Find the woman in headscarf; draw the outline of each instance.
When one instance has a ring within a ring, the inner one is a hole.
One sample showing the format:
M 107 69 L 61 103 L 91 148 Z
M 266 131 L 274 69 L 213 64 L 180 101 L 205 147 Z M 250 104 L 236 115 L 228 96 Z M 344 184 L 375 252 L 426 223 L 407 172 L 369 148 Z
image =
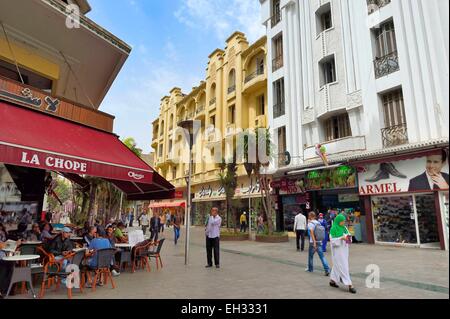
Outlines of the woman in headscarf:
M 353 287 L 349 271 L 349 246 L 351 242 L 351 235 L 345 225 L 346 218 L 342 213 L 335 218 L 333 225 L 330 230 L 330 236 L 333 266 L 330 277 L 330 287 L 339 288 L 338 283 L 341 282 L 348 287 L 350 293 L 356 294 L 356 289 Z

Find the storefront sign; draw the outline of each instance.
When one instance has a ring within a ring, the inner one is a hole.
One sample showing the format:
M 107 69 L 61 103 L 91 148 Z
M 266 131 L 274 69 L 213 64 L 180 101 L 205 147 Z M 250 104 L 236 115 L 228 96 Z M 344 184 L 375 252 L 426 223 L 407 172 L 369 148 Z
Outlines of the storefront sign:
M 224 187 L 219 185 L 213 186 L 215 185 L 203 185 L 199 191 L 195 192 L 195 199 L 203 200 L 206 199 L 215 199 L 224 200 L 226 195 Z M 252 178 L 250 184 L 244 185 L 235 189 L 235 197 L 243 197 L 255 195 L 260 193 L 260 185 L 259 181 L 254 181 Z
M 176 191 L 175 193 L 175 197 L 173 198 L 179 199 L 184 198 L 184 194 L 183 191 Z
M 304 179 L 295 179 L 297 180 L 289 179 L 283 179 L 281 180 L 272 182 L 270 186 L 274 189 L 279 189 L 280 191 L 280 195 L 295 194 L 300 194 L 305 192 L 305 188 L 304 186 L 305 184 Z
M 87 163 L 71 160 L 59 158 L 55 156 L 46 156 L 42 158 L 36 153 L 32 153 L 22 152 L 22 156 L 21 161 L 22 164 L 29 164 L 33 165 L 37 167 L 45 166 L 46 168 L 53 169 L 64 169 L 80 173 L 87 173 Z
M 353 202 L 358 202 L 359 200 L 359 195 L 357 194 L 338 194 L 338 200 L 340 203 Z
M 19 94 L 13 93 L 0 88 L 0 96 L 16 102 L 21 102 L 19 103 L 25 104 L 34 108 L 41 109 L 43 104 L 43 102 L 41 98 L 35 96 L 32 91 L 28 88 L 23 88 Z M 58 109 L 60 102 L 58 99 L 53 99 L 49 96 L 45 96 L 44 100 L 45 104 L 44 108 L 46 111 L 55 113 Z
M 386 163 L 368 165 L 359 168 L 359 195 L 388 194 L 415 192 L 436 191 L 449 189 L 449 173 L 448 156 L 444 153 L 437 154 L 415 159 Z
M 341 166 L 335 169 L 325 170 L 317 170 L 307 173 L 306 180 L 306 190 L 321 190 L 332 189 L 349 188 L 353 188 L 357 187 L 356 174 L 356 169 L 352 167 L 348 166 Z

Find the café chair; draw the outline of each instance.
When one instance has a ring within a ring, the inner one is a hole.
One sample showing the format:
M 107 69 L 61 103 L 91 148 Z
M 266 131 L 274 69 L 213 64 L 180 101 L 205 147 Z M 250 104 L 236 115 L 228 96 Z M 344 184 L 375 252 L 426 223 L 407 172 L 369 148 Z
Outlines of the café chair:
M 143 242 L 138 244 L 133 248 L 132 255 L 133 264 L 132 271 L 134 273 L 136 269 L 136 267 L 140 267 L 142 269 L 148 268 L 147 269 L 148 272 L 152 271 L 151 270 L 149 262 L 148 255 L 150 247 L 152 247 L 152 243 L 148 240 L 147 240 Z
M 113 248 L 103 249 L 95 251 L 92 257 L 96 259 L 97 263 L 96 267 L 87 266 L 87 272 L 89 282 L 91 282 L 92 286 L 93 293 L 96 289 L 97 281 L 101 279 L 104 275 L 106 283 L 109 277 L 110 281 L 111 279 L 112 289 L 115 289 L 115 285 L 112 274 L 110 268 L 113 262 L 116 251 L 117 250 Z M 93 272 L 94 276 L 93 281 L 91 277 L 91 272 Z
M 165 238 L 161 238 L 157 243 L 157 247 L 156 251 L 149 251 L 148 253 L 148 257 L 151 261 L 151 258 L 155 258 L 156 262 L 157 269 L 159 269 L 159 265 L 160 263 L 161 268 L 163 268 L 163 264 L 162 262 L 160 253 L 165 240 Z M 159 264 L 158 263 L 159 260 Z

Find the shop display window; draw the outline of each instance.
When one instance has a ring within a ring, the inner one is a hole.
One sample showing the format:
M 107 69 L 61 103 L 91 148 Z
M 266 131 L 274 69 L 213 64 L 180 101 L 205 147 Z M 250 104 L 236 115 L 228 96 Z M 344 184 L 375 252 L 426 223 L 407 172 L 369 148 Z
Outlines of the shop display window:
M 418 244 L 417 237 L 415 219 L 413 197 L 411 196 L 393 196 L 389 197 L 372 197 L 372 208 L 374 223 L 375 240 L 378 242 L 412 244 Z

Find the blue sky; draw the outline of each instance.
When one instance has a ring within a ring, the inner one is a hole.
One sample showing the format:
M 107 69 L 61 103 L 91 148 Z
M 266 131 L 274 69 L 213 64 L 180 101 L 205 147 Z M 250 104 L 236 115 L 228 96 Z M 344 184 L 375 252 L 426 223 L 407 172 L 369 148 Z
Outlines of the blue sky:
M 237 30 L 246 33 L 249 41 L 254 41 L 264 34 L 264 29 L 260 23 L 260 0 L 89 0 L 93 10 L 87 16 L 132 46 L 133 51 L 99 109 L 116 116 L 114 132 L 122 137 L 135 137 L 139 147 L 147 153 L 151 151 L 152 121 L 158 116 L 160 99 L 174 87 L 180 87 L 186 94 L 204 78 L 209 54 L 216 48 L 223 48 L 227 37 Z

